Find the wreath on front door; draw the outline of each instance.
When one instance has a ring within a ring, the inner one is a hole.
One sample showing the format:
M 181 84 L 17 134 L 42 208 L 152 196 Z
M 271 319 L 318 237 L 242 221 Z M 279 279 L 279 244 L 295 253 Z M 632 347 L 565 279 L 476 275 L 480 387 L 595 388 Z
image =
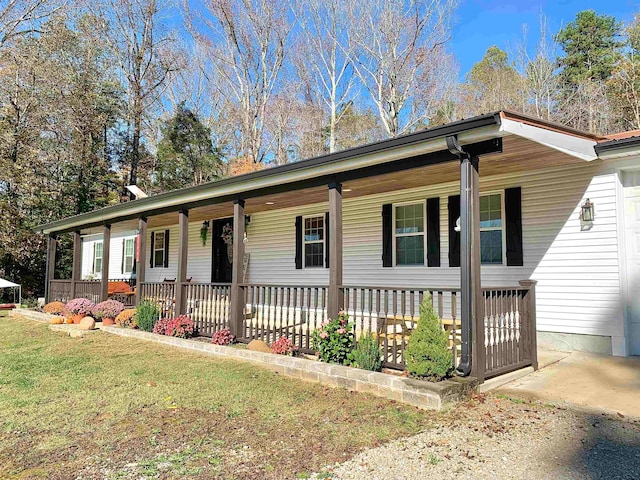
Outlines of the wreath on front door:
M 228 223 L 223 226 L 222 233 L 221 237 L 226 245 L 227 249 L 227 254 L 229 262 L 232 263 L 233 259 L 233 228 L 231 224 Z

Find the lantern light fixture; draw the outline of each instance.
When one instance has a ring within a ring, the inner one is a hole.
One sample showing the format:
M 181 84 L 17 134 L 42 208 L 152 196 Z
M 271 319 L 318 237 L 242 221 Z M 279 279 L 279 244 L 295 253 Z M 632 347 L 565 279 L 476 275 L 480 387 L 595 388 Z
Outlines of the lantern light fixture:
M 581 207 L 581 215 L 580 217 L 582 222 L 586 224 L 592 224 L 594 220 L 595 215 L 594 214 L 594 204 L 587 198 Z

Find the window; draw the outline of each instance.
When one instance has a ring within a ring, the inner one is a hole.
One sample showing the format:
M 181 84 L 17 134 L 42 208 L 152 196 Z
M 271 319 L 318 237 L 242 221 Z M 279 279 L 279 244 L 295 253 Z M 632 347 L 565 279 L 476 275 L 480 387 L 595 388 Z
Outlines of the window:
M 165 231 L 155 232 L 154 244 L 153 261 L 153 267 L 164 267 L 165 257 Z
M 135 238 L 129 238 L 124 240 L 124 246 L 123 273 L 132 273 L 133 269 L 134 260 L 135 252 Z
M 304 218 L 304 233 L 303 237 L 304 245 L 304 253 L 305 267 L 324 267 L 324 249 L 325 245 L 324 224 L 324 216 L 316 216 Z
M 95 243 L 94 246 L 93 273 L 98 274 L 102 273 L 103 246 L 103 242 L 101 241 Z
M 504 224 L 502 214 L 502 195 L 500 193 L 481 196 L 480 201 L 480 230 L 481 264 L 503 264 L 503 254 Z
M 394 230 L 395 238 L 395 251 L 396 265 L 424 265 L 425 235 L 424 216 L 424 203 L 416 203 L 418 204 L 400 205 L 395 207 L 395 226 Z

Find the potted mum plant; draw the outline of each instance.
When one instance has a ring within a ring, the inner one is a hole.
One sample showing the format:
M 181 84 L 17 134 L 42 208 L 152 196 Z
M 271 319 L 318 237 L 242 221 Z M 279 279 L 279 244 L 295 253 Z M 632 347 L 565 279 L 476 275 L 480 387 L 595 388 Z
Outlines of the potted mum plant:
M 93 308 L 92 312 L 96 320 L 101 320 L 104 326 L 110 326 L 115 324 L 115 318 L 124 310 L 124 306 L 120 301 L 109 299 L 100 303 L 99 303 Z
M 67 303 L 66 310 L 72 315 L 72 319 L 74 324 L 79 324 L 82 318 L 90 314 L 94 308 L 95 304 L 89 300 L 85 298 L 76 298 Z

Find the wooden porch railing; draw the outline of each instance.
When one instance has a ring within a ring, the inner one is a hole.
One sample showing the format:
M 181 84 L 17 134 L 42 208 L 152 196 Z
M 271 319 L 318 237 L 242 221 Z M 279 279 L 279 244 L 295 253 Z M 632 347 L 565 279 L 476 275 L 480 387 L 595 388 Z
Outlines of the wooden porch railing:
M 81 280 L 75 282 L 75 298 L 85 298 L 90 300 L 95 303 L 99 303 L 101 300 L 101 280 Z
M 326 320 L 327 296 L 328 286 L 318 286 L 270 285 L 262 284 L 244 284 L 240 286 L 244 294 L 244 316 L 239 341 L 248 342 L 254 339 L 258 339 L 270 343 L 285 335 L 297 346 L 301 352 L 312 353 L 311 342 L 311 332 L 320 327 L 321 323 Z
M 188 282 L 182 284 L 183 296 L 185 300 L 186 312 L 194 322 L 198 330 L 198 334 L 204 336 L 211 336 L 217 331 L 222 329 L 229 328 L 230 284 L 198 283 L 192 283 Z
M 433 305 L 449 338 L 449 347 L 452 352 L 453 363 L 457 366 L 460 352 L 460 321 L 457 310 L 459 289 L 439 288 L 414 289 L 373 286 L 343 286 L 344 308 L 354 322 L 356 341 L 364 332 L 369 332 L 378 338 L 383 355 L 383 365 L 390 368 L 405 369 L 405 351 L 412 332 L 417 325 L 420 315 L 420 307 L 426 292 L 430 293 Z
M 405 350 L 419 319 L 420 307 L 426 291 L 430 293 L 434 307 L 448 336 L 453 361 L 456 366 L 460 355 L 461 324 L 459 314 L 460 290 L 455 288 L 403 288 L 372 286 L 339 286 L 345 302 L 343 306 L 353 323 L 356 342 L 367 331 L 378 337 L 385 367 L 405 369 Z M 285 335 L 303 352 L 312 353 L 311 333 L 327 319 L 328 286 L 314 286 L 253 284 L 241 284 L 244 311 L 238 340 L 244 343 L 256 338 L 270 343 Z M 519 287 L 491 287 L 482 289 L 482 306 L 484 330 L 478 334 L 472 348 L 484 348 L 484 377 L 488 378 L 530 365 L 537 367 L 535 313 L 535 282 L 523 282 Z M 181 283 L 186 312 L 194 321 L 201 335 L 210 336 L 217 331 L 230 326 L 230 284 L 194 283 Z M 146 282 L 139 285 L 142 299 L 154 300 L 160 307 L 163 318 L 176 316 L 175 294 L 176 284 L 172 282 Z M 71 280 L 52 280 L 50 286 L 51 300 L 69 301 L 71 292 Z M 92 299 L 100 293 L 100 281 L 78 281 L 76 285 L 76 295 Z
M 49 287 L 49 301 L 51 302 L 56 301 L 67 302 L 71 300 L 71 280 L 50 280 Z
M 154 302 L 159 306 L 160 312 L 160 318 L 171 318 L 175 317 L 175 292 L 176 286 L 175 282 L 144 282 L 137 287 L 141 289 L 140 299 Z

